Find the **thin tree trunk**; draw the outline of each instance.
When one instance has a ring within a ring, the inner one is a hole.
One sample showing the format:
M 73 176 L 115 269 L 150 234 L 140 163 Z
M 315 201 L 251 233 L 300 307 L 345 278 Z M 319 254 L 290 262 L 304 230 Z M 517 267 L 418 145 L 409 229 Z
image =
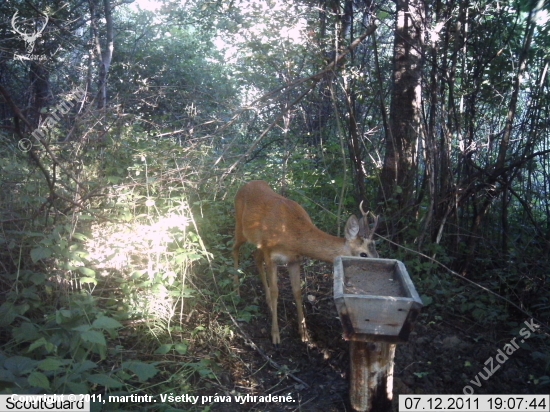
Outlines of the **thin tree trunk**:
M 96 51 L 96 53 L 100 61 L 99 64 L 98 85 L 97 104 L 98 109 L 106 108 L 108 97 L 107 87 L 108 77 L 114 49 L 114 33 L 112 11 L 111 5 L 109 0 L 103 0 L 103 11 L 106 22 L 105 29 L 105 46 L 101 45 L 100 32 L 96 14 L 97 13 L 95 0 L 89 0 L 89 4 L 91 17 L 91 22 Z
M 462 273 L 467 273 L 474 257 L 474 251 L 477 246 L 479 236 L 477 236 L 488 212 L 494 200 L 500 195 L 505 196 L 508 187 L 511 183 L 510 172 L 505 170 L 506 160 L 514 123 L 517 111 L 517 106 L 522 76 L 526 72 L 529 56 L 529 52 L 535 27 L 535 23 L 531 18 L 535 10 L 532 10 L 527 19 L 523 46 L 519 58 L 518 70 L 515 77 L 513 85 L 512 94 L 508 108 L 508 115 L 502 139 L 499 146 L 498 158 L 494 165 L 488 165 L 487 172 L 489 176 L 486 186 L 490 188 L 486 197 L 476 217 L 468 243 L 468 255 Z M 498 182 L 504 181 L 504 184 Z
M 421 77 L 423 61 L 422 55 L 424 39 L 424 27 L 425 6 L 423 0 L 397 0 L 396 26 L 394 48 L 393 89 L 390 110 L 390 132 L 385 147 L 385 157 L 381 175 L 383 191 L 382 195 L 384 202 L 394 198 L 396 205 L 389 211 L 393 216 L 407 219 L 411 210 L 417 167 L 416 150 L 417 140 L 420 132 L 421 112 Z M 396 218 L 391 220 L 396 223 Z M 393 230 L 399 230 L 398 226 Z

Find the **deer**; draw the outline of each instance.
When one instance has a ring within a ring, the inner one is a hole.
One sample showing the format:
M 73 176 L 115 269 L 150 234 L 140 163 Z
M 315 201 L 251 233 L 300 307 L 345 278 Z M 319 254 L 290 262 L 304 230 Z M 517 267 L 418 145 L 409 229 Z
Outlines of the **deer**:
M 234 267 L 237 271 L 239 267 L 239 250 L 246 241 L 256 246 L 255 261 L 265 292 L 267 305 L 271 313 L 271 335 L 273 346 L 278 347 L 281 341 L 278 323 L 277 308 L 279 291 L 277 265 L 286 263 L 290 278 L 291 286 L 297 309 L 299 333 L 303 342 L 309 342 L 304 316 L 301 289 L 300 267 L 303 256 L 331 263 L 339 256 L 355 256 L 373 258 L 379 257 L 373 238 L 378 224 L 378 217 L 373 214 L 374 222 L 373 228 L 369 229 L 368 212 L 364 212 L 361 201 L 360 208 L 363 215 L 360 219 L 351 214 L 345 226 L 345 239 L 324 232 L 316 227 L 303 207 L 296 202 L 278 194 L 264 181 L 256 180 L 248 183 L 239 189 L 235 198 L 236 223 L 235 228 L 235 242 L 233 248 Z M 237 274 L 234 279 L 238 289 L 239 280 Z

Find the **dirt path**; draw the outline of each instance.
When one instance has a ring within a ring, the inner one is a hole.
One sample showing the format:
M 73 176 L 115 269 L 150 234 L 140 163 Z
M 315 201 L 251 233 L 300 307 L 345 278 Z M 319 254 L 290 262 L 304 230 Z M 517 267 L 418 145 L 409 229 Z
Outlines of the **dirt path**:
M 349 411 L 347 374 L 349 361 L 348 344 L 341 337 L 341 327 L 332 297 L 332 275 L 330 267 L 324 265 L 307 269 L 305 299 L 307 324 L 311 340 L 309 344 L 302 343 L 297 332 L 296 313 L 288 278 L 283 271 L 280 280 L 279 323 L 282 341 L 281 350 L 275 351 L 270 342 L 270 323 L 259 280 L 248 279 L 242 294 L 260 306 L 260 315 L 249 323 L 240 323 L 241 328 L 260 350 L 256 350 L 240 337 L 235 339 L 234 357 L 227 362 L 227 389 L 234 396 L 250 396 L 242 399 L 243 403 L 214 404 L 211 411 Z M 527 339 L 519 334 L 511 336 L 509 325 L 478 326 L 472 322 L 457 319 L 449 313 L 438 313 L 432 306 L 424 309 L 409 342 L 397 346 L 394 373 L 394 405 L 399 394 L 463 394 L 467 385 L 479 394 L 548 394 L 549 388 L 536 385 L 536 378 L 545 374 L 545 364 L 534 359 L 541 337 L 533 334 Z M 270 402 L 271 398 L 259 398 L 269 395 L 288 396 L 293 402 Z M 484 370 L 488 358 L 493 358 L 493 375 Z M 280 368 L 272 367 L 259 352 L 263 352 L 278 364 Z M 505 348 L 515 348 L 510 355 L 497 357 Z

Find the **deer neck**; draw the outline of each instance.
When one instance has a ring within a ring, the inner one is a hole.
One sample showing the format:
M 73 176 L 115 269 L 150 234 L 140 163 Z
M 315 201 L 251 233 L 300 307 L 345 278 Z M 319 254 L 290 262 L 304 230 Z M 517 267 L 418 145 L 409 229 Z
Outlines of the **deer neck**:
M 333 263 L 337 256 L 350 254 L 346 247 L 345 239 L 328 234 L 315 227 L 302 235 L 297 245 L 300 255 L 319 260 L 329 263 Z

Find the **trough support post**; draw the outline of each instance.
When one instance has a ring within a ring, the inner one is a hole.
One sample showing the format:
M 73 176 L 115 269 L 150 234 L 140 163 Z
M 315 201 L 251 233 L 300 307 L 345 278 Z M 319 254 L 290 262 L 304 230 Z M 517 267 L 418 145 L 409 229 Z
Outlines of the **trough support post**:
M 382 412 L 387 412 L 391 411 L 391 407 L 393 394 L 393 369 L 396 344 L 384 342 L 378 342 L 360 341 L 350 340 L 350 401 L 352 409 L 357 412 L 367 412 L 371 411 Z

